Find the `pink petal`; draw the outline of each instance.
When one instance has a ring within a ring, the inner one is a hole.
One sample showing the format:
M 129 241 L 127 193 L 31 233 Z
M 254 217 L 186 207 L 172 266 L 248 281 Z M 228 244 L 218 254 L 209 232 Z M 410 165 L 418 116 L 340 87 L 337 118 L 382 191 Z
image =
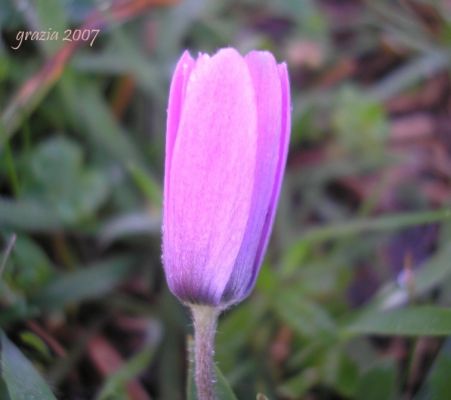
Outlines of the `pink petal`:
M 266 220 L 263 229 L 259 248 L 255 262 L 255 265 L 260 266 L 266 251 L 275 217 L 275 214 L 281 189 L 286 163 L 290 140 L 291 124 L 291 101 L 289 80 L 287 67 L 285 63 L 278 65 L 282 90 L 282 119 L 281 130 L 279 140 L 280 144 L 279 147 L 278 161 L 272 193 Z
M 177 134 L 184 100 L 186 93 L 186 88 L 188 80 L 195 63 L 188 51 L 185 51 L 178 62 L 171 82 L 168 105 L 166 141 L 165 158 L 165 174 L 164 189 L 165 197 L 169 196 L 168 178 L 170 175 L 172 153 Z
M 280 184 L 280 176 L 278 176 L 282 154 L 281 147 L 283 143 L 281 136 L 282 119 L 283 97 L 278 66 L 272 54 L 268 52 L 254 51 L 245 56 L 253 80 L 258 112 L 258 131 L 257 154 L 254 191 L 252 200 L 251 213 L 246 230 L 245 236 L 236 262 L 233 274 L 230 279 L 222 301 L 234 303 L 246 296 L 254 284 L 260 265 L 264 249 L 263 243 L 266 243 L 270 233 L 270 225 L 268 221 L 274 213 L 274 209 L 272 205 L 275 187 Z
M 278 65 L 282 90 L 282 122 L 278 150 L 279 148 L 278 160 L 274 183 L 270 202 L 266 220 L 264 225 L 255 263 L 257 267 L 261 264 L 266 251 L 275 217 L 276 208 L 280 194 L 286 163 L 290 140 L 291 124 L 291 101 L 289 80 L 287 67 L 285 63 Z
M 168 282 L 172 291 L 184 301 L 201 301 L 217 305 L 234 267 L 234 263 L 242 242 L 249 216 L 252 194 L 256 152 L 256 111 L 252 81 L 246 64 L 241 56 L 233 49 L 223 49 L 211 58 L 204 56 L 199 57 L 189 79 L 178 132 L 172 155 L 169 178 L 170 191 L 165 204 L 165 226 L 163 240 L 163 255 Z

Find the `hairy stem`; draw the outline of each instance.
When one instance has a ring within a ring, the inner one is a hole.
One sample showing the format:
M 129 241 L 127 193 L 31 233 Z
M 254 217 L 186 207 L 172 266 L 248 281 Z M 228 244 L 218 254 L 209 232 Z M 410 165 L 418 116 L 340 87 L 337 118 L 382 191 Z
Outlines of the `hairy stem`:
M 198 400 L 216 400 L 215 387 L 214 346 L 214 341 L 216 330 L 217 320 L 219 312 L 213 307 L 197 305 L 192 305 L 191 308 L 193 316 L 195 341 L 194 339 L 195 382 L 197 390 Z

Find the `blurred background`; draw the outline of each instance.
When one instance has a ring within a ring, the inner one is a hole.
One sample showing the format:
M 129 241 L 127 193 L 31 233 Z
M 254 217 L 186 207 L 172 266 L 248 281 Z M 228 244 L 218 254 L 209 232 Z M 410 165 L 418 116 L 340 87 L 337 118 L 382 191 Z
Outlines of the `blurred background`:
M 293 104 L 293 125 L 287 170 L 272 241 L 256 287 L 250 298 L 221 317 L 217 338 L 216 363 L 238 399 L 295 399 L 448 399 L 451 388 L 451 344 L 445 336 L 451 332 L 451 318 L 444 307 L 451 303 L 451 212 L 446 211 L 451 199 L 451 2 L 447 0 L 275 0 L 271 1 L 143 0 L 0 0 L 0 288 L 1 400 L 53 399 L 82 400 L 131 399 L 183 400 L 189 390 L 187 337 L 192 331 L 188 313 L 167 290 L 160 259 L 160 227 L 166 108 L 170 76 L 182 50 L 214 52 L 221 47 L 234 46 L 244 54 L 251 49 L 268 49 L 289 66 Z

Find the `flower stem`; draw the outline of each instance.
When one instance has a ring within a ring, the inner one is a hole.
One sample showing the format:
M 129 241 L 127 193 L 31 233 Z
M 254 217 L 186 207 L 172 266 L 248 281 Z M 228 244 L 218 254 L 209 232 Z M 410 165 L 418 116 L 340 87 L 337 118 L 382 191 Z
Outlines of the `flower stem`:
M 193 313 L 194 333 L 195 338 L 194 342 L 195 380 L 197 391 L 198 400 L 216 400 L 215 388 L 214 355 L 214 341 L 216 330 L 217 320 L 219 312 L 213 307 L 197 305 L 191 305 L 192 315 Z

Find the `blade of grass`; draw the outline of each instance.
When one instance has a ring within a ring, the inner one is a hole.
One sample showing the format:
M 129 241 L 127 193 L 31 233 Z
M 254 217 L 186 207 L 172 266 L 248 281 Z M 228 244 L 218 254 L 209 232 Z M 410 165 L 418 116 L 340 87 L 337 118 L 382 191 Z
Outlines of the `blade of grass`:
M 446 208 L 437 210 L 421 212 L 412 212 L 390 215 L 386 215 L 382 217 L 374 218 L 367 218 L 359 219 L 345 223 L 320 228 L 313 230 L 305 235 L 303 240 L 325 240 L 331 238 L 366 232 L 372 232 L 392 230 L 402 229 L 407 227 L 443 221 L 451 218 L 451 209 Z
M 75 272 L 63 275 L 52 282 L 33 298 L 30 300 L 30 304 L 42 310 L 51 310 L 60 309 L 69 304 L 79 303 L 84 300 L 98 298 L 106 294 L 124 280 L 131 271 L 132 258 L 125 256 L 120 256 L 97 263 L 86 268 L 80 269 Z
M 451 334 L 451 309 L 432 306 L 419 306 L 402 309 L 393 310 L 386 312 L 367 313 L 350 324 L 344 329 L 344 333 L 348 335 L 378 335 L 389 336 L 393 335 L 398 336 L 447 336 Z
M 2 258 L 0 262 L 0 278 L 2 277 L 4 270 L 6 266 L 6 263 L 13 248 L 16 240 L 16 235 L 12 234 L 8 241 Z
M 150 203 L 160 207 L 162 200 L 162 191 L 161 187 L 153 176 L 142 167 L 141 167 L 135 163 L 130 162 L 128 165 L 128 170 L 137 186 L 142 192 Z
M 44 380 L 35 369 L 31 363 L 7 337 L 3 332 L 0 333 L 1 347 L 1 377 L 5 383 L 11 400 L 28 400 L 32 399 L 47 400 L 57 400 Z
M 363 233 L 391 231 L 398 230 L 412 226 L 438 222 L 451 219 L 451 210 L 448 208 L 430 211 L 401 213 L 374 218 L 361 218 L 342 223 L 326 226 L 311 229 L 290 245 L 283 258 L 283 265 L 290 265 L 297 260 L 304 250 L 304 245 Z
M 70 76 L 65 76 L 61 81 L 61 87 L 63 91 L 63 99 L 66 103 L 72 115 L 81 116 L 80 126 L 81 130 L 97 149 L 106 153 L 111 157 L 119 161 L 125 166 L 129 164 L 130 160 L 143 165 L 143 158 L 135 144 L 131 141 L 127 132 L 115 118 L 110 109 L 102 97 L 99 89 L 91 83 L 77 82 Z M 78 101 L 83 97 L 83 102 Z
M 16 196 L 19 194 L 20 190 L 20 186 L 17 172 L 14 157 L 12 150 L 10 146 L 5 146 L 4 154 L 6 167 L 8 173 L 8 177 L 11 185 L 12 193 Z

